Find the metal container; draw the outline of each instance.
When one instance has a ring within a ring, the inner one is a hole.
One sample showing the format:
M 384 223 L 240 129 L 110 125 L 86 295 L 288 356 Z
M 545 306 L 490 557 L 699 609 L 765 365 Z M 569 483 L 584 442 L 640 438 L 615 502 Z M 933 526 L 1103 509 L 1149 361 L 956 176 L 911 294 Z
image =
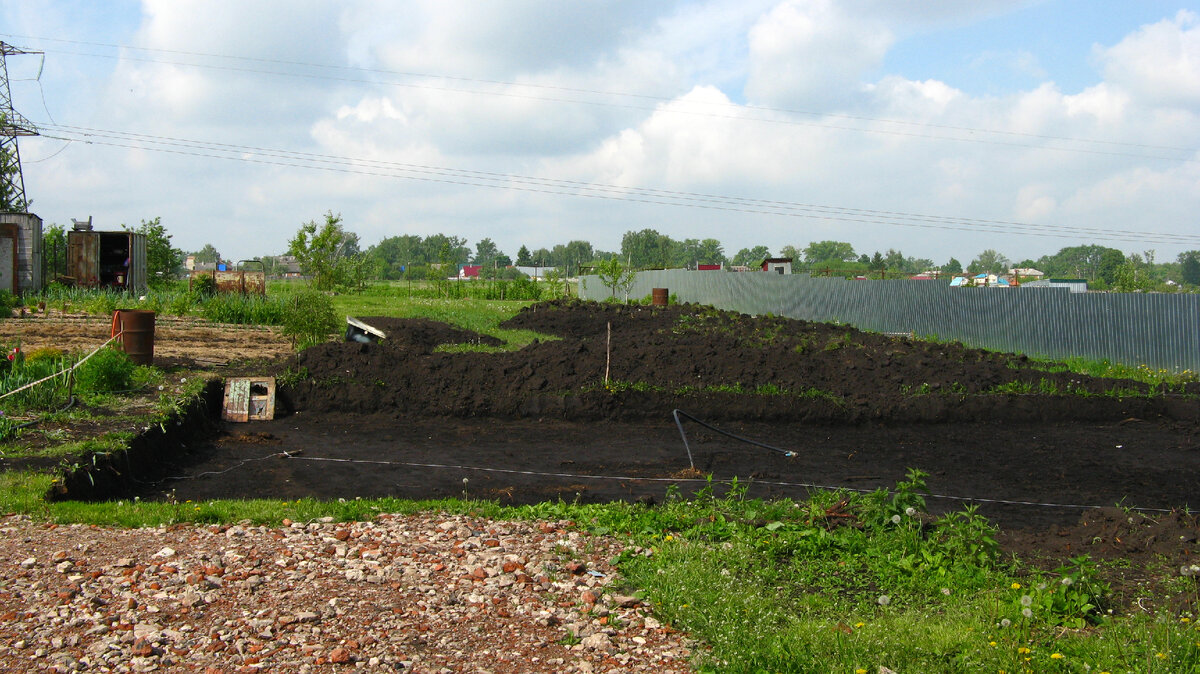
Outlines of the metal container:
M 132 310 L 122 309 L 116 311 L 115 322 L 120 331 L 123 350 L 135 364 L 144 365 L 153 365 L 153 359 L 155 328 L 155 312 L 146 310 Z
M 652 288 L 652 306 L 667 306 L 669 299 L 669 292 L 667 288 Z
M 146 253 L 146 235 L 132 232 L 82 231 L 71 231 L 67 233 L 68 248 L 67 277 L 77 286 L 91 288 L 110 288 L 144 293 L 148 282 Z

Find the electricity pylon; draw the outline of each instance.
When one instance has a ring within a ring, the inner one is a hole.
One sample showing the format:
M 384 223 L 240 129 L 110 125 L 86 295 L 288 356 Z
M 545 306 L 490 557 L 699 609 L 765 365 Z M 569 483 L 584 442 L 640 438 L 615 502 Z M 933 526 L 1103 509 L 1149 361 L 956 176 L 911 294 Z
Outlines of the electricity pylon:
M 0 41 L 0 211 L 26 212 L 28 203 L 26 199 L 17 138 L 21 136 L 33 136 L 38 135 L 37 129 L 31 122 L 20 115 L 13 108 L 6 61 L 9 55 L 30 54 L 39 54 L 43 52 L 24 50 Z

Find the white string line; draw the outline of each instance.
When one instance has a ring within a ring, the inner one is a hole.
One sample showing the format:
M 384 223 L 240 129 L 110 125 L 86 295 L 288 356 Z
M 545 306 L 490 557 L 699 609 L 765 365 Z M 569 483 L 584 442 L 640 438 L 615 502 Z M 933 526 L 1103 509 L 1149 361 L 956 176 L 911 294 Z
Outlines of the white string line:
M 694 478 L 670 478 L 598 475 L 533 471 L 461 465 L 334 458 L 297 456 L 288 452 L 282 452 L 262 458 L 280 457 L 300 460 L 444 469 L 452 469 L 547 477 L 559 477 L 579 479 L 630 481 L 709 483 L 708 479 Z M 1048 503 L 1029 501 L 967 497 L 936 494 L 925 494 L 930 498 L 1009 505 L 1019 505 L 1071 509 L 1101 509 L 1107 506 Z M 743 483 L 751 484 L 837 491 L 837 490 L 870 493 L 876 490 L 798 482 L 756 480 Z M 1170 513 L 1171 509 L 1130 507 L 1132 511 Z M 730 484 L 726 480 L 713 481 L 722 484 Z
M 123 331 L 119 332 L 78 362 L 53 374 L 15 389 L 0 396 L 1 399 L 32 387 L 36 385 L 54 378 L 65 373 L 76 369 L 98 352 L 123 334 Z

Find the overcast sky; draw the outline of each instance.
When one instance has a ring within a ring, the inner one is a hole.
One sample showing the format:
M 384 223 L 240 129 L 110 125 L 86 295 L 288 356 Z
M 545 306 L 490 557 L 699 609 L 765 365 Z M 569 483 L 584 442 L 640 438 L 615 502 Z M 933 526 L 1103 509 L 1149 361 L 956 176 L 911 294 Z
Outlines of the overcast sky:
M 92 216 L 101 230 L 160 216 L 177 246 L 191 252 L 210 242 L 232 260 L 283 252 L 299 226 L 332 210 L 368 245 L 399 234 L 490 237 L 508 254 L 583 238 L 603 250 L 618 250 L 623 232 L 651 227 L 674 238 L 717 238 L 729 254 L 761 243 L 772 251 L 826 239 L 849 241 L 859 253 L 895 248 L 910 256 L 967 261 L 990 247 L 1016 260 L 1052 253 L 1065 246 L 1100 243 L 1131 253 L 1154 249 L 1160 262 L 1200 245 L 1200 2 L 1158 1 L 834 0 L 592 1 L 143 0 L 23 0 L 0 3 L 0 41 L 46 54 L 7 58 L 14 104 L 44 135 L 20 140 L 27 195 L 47 225 Z

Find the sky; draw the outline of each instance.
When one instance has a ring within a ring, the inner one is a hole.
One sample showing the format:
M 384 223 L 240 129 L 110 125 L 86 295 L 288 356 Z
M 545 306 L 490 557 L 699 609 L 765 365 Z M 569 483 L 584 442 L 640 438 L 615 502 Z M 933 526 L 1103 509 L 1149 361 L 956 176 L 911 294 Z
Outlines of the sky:
M 1076 0 L 924 0 L 727 0 L 655 2 L 640 0 L 499 0 L 495 2 L 331 0 L 8 0 L 0 3 L 0 41 L 41 53 L 6 58 L 14 108 L 42 132 L 19 140 L 27 197 L 47 225 L 91 217 L 100 230 L 160 217 L 176 247 L 193 252 L 210 243 L 231 261 L 284 252 L 301 224 L 333 212 L 367 247 L 389 236 L 445 233 L 476 243 L 487 236 L 509 255 L 582 238 L 601 250 L 619 251 L 624 232 L 652 228 L 677 240 L 718 238 L 728 254 L 763 244 L 773 253 L 823 240 L 849 241 L 860 254 L 891 249 L 940 264 L 953 257 L 965 263 L 989 248 L 1015 261 L 1039 258 L 1067 246 L 1100 244 L 1169 261 L 1200 244 L 1200 2 Z

